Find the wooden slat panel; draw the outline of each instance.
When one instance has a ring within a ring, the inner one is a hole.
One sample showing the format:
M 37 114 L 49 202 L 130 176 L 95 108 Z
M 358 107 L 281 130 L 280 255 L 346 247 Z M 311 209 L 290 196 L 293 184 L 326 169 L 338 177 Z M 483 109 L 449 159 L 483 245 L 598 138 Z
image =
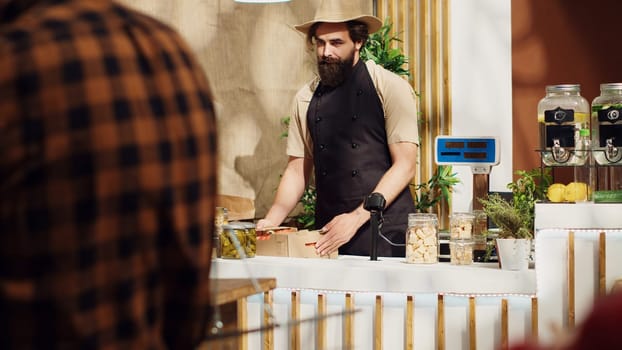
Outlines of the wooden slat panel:
M 440 134 L 448 134 L 451 132 L 452 122 L 452 109 L 451 86 L 451 67 L 449 58 L 451 53 L 451 43 L 449 19 L 450 19 L 450 11 L 449 0 L 442 0 L 442 33 L 443 37 L 442 41 L 443 51 L 442 57 L 443 85 L 442 93 L 444 97 L 443 126 L 439 131 Z
M 568 328 L 573 330 L 575 323 L 575 247 L 574 232 L 569 230 L 568 243 L 568 297 Z
M 290 350 L 300 350 L 300 325 L 296 323 L 300 318 L 300 292 L 294 290 L 291 294 L 291 318 L 295 325 L 290 328 Z
M 416 92 L 420 91 L 417 77 L 415 73 L 417 73 L 415 67 L 417 66 L 418 58 L 418 50 L 416 49 L 417 41 L 416 29 L 417 13 L 416 11 L 417 9 L 415 5 L 416 1 L 407 1 L 408 6 L 407 10 L 408 16 L 408 22 L 405 28 L 407 36 L 406 45 L 406 50 L 405 52 L 408 56 L 409 61 L 408 66 L 409 73 L 412 80 L 411 84 Z
M 603 296 L 607 294 L 606 278 L 606 236 L 604 231 L 599 233 L 599 296 Z
M 382 326 L 383 322 L 383 312 L 382 295 L 376 295 L 375 302 L 375 307 L 374 330 L 374 350 L 382 350 L 383 346 L 382 347 L 383 339 L 382 334 L 383 330 Z
M 405 350 L 414 350 L 414 300 L 413 296 L 408 295 L 406 302 L 406 306 L 405 335 Z
M 267 327 L 272 323 L 271 312 L 273 308 L 273 295 L 271 291 L 269 291 L 264 293 L 264 303 L 268 307 L 264 307 L 263 320 L 263 326 L 269 328 L 264 331 L 263 348 L 265 350 L 274 350 L 274 331 L 272 327 Z
M 406 42 L 405 39 L 408 34 L 405 29 L 407 27 L 405 26 L 406 20 L 405 22 L 406 11 L 405 13 L 406 7 L 405 0 L 398 0 L 396 5 L 397 13 L 397 18 L 396 16 L 397 29 L 396 34 L 400 39 L 402 41 L 397 43 L 400 48 L 401 48 L 402 52 L 408 52 L 405 49 Z
M 326 297 L 322 294 L 318 294 L 317 299 L 318 297 L 318 317 L 320 317 L 317 323 L 317 349 L 322 350 L 326 349 L 326 319 L 322 316 L 326 315 Z
M 434 138 L 439 135 L 446 135 L 451 133 L 451 98 L 449 46 L 450 39 L 449 16 L 450 0 L 376 0 L 374 9 L 377 16 L 384 21 L 388 16 L 393 24 L 394 34 L 404 41 L 394 42 L 392 46 L 402 48 L 409 60 L 408 69 L 410 76 L 410 81 L 416 93 L 420 95 L 418 111 L 420 138 L 421 142 L 419 150 L 419 164 L 414 183 L 422 183 L 428 181 L 436 169 L 433 159 L 433 146 Z M 451 209 L 443 202 L 433 209 L 438 213 L 441 228 L 448 227 L 448 215 Z
M 242 298 L 237 300 L 237 326 L 239 330 L 244 330 L 248 329 L 248 321 L 247 302 L 247 298 Z M 241 350 L 248 350 L 248 338 L 247 334 L 243 334 L 239 337 L 238 344 L 238 348 Z
M 475 297 L 471 296 L 469 298 L 469 342 L 471 350 L 476 350 L 477 346 L 476 331 L 476 308 Z
M 509 326 L 508 313 L 508 303 L 507 299 L 502 299 L 501 310 L 501 350 L 507 350 L 509 342 L 508 330 Z
M 345 315 L 344 330 L 344 348 L 348 350 L 350 349 L 354 349 L 354 332 L 353 313 L 349 313 Z M 345 307 L 346 311 L 354 311 L 354 304 L 353 297 L 351 293 L 345 293 Z
M 437 299 L 438 297 L 437 308 L 437 350 L 445 350 L 445 332 L 444 309 L 444 298 L 443 294 L 438 294 Z
M 531 339 L 535 342 L 539 341 L 538 340 L 539 335 L 538 326 L 538 301 L 537 297 L 532 297 L 531 304 Z

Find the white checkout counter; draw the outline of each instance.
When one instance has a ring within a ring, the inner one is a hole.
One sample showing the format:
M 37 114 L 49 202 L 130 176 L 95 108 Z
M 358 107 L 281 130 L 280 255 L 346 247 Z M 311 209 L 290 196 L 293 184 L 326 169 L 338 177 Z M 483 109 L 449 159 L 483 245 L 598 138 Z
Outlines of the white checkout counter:
M 382 349 L 405 349 L 405 323 L 406 297 L 414 298 L 413 342 L 417 349 L 438 349 L 438 295 L 444 295 L 444 348 L 449 349 L 469 349 L 470 299 L 474 298 L 476 319 L 476 345 L 478 349 L 496 349 L 502 347 L 502 324 L 507 323 L 509 343 L 519 342 L 532 337 L 532 314 L 534 297 L 537 302 L 537 330 L 539 339 L 545 342 L 553 340 L 550 326 L 568 327 L 569 274 L 568 261 L 569 231 L 574 233 L 575 324 L 579 323 L 586 316 L 598 294 L 599 278 L 599 238 L 604 231 L 606 239 L 606 284 L 608 290 L 622 274 L 622 204 L 563 204 L 537 203 L 536 210 L 535 269 L 520 271 L 503 271 L 492 263 L 475 263 L 469 266 L 455 266 L 445 262 L 428 265 L 406 264 L 402 258 L 380 258 L 377 262 L 365 257 L 342 256 L 334 260 L 268 257 L 260 256 L 244 261 L 217 259 L 212 267 L 213 277 L 222 278 L 275 277 L 278 285 L 273 294 L 273 313 L 277 322 L 288 323 L 292 308 L 292 291 L 300 292 L 300 317 L 307 318 L 317 317 L 317 301 L 320 294 L 326 296 L 328 313 L 344 312 L 344 295 L 351 294 L 358 311 L 354 320 L 355 349 L 374 349 L 376 313 L 374 306 L 377 297 L 382 296 Z M 343 349 L 344 322 L 341 318 L 328 318 L 327 349 Z M 261 327 L 264 308 L 262 295 L 258 294 L 247 301 L 248 328 Z M 313 323 L 303 323 L 301 327 L 303 349 L 317 348 L 317 329 Z M 272 341 L 275 349 L 289 349 L 290 334 L 287 327 L 275 329 Z M 248 349 L 261 349 L 264 340 L 259 332 L 248 335 Z M 507 303 L 507 320 L 502 319 L 502 301 Z

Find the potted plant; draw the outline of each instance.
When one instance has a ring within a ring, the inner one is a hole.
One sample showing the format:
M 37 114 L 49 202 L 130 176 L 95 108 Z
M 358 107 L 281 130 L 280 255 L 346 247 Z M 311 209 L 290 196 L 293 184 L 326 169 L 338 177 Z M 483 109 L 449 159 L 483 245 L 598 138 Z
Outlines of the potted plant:
M 527 269 L 531 247 L 531 242 L 534 236 L 535 203 L 545 198 L 546 190 L 551 182 L 551 178 L 547 171 L 539 169 L 534 169 L 530 171 L 517 171 L 518 179 L 508 184 L 507 188 L 513 192 L 511 200 L 506 200 L 498 194 L 492 194 L 487 197 L 479 199 L 483 206 L 483 211 L 499 230 L 496 241 L 497 254 L 501 268 L 513 270 Z

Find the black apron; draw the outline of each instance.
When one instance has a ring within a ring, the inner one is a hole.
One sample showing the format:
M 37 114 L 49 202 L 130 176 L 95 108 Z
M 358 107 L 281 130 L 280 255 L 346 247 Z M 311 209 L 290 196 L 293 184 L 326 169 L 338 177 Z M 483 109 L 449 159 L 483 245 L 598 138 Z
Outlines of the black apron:
M 317 194 L 316 227 L 321 228 L 337 215 L 349 212 L 358 207 L 373 190 L 392 162 L 388 146 L 382 105 L 364 62 L 359 60 L 348 79 L 337 88 L 327 88 L 320 83 L 311 101 L 307 115 L 307 120 L 314 147 L 314 162 Z M 391 205 L 384 210 L 384 221 L 381 232 L 394 243 L 402 246 L 392 246 L 379 236 L 377 245 L 378 256 L 405 256 L 404 244 L 408 213 L 415 212 L 413 199 L 407 186 Z M 347 255 L 370 255 L 371 230 L 369 220 L 357 232 L 350 241 L 339 248 L 339 253 Z

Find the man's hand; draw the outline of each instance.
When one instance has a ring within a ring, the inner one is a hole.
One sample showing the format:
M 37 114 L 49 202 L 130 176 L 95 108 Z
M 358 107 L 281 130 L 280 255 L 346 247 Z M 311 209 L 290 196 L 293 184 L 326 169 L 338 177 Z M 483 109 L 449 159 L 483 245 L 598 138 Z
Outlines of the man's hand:
M 321 239 L 316 243 L 315 247 L 318 254 L 322 256 L 337 251 L 338 248 L 349 241 L 354 236 L 357 231 L 369 218 L 369 212 L 368 212 L 361 208 L 357 208 L 355 211 L 348 213 L 341 214 L 335 217 L 319 231 L 324 234 Z
M 269 220 L 264 218 L 256 222 L 256 231 L 261 231 L 265 229 L 265 228 L 269 228 L 278 226 L 279 225 L 275 224 Z

